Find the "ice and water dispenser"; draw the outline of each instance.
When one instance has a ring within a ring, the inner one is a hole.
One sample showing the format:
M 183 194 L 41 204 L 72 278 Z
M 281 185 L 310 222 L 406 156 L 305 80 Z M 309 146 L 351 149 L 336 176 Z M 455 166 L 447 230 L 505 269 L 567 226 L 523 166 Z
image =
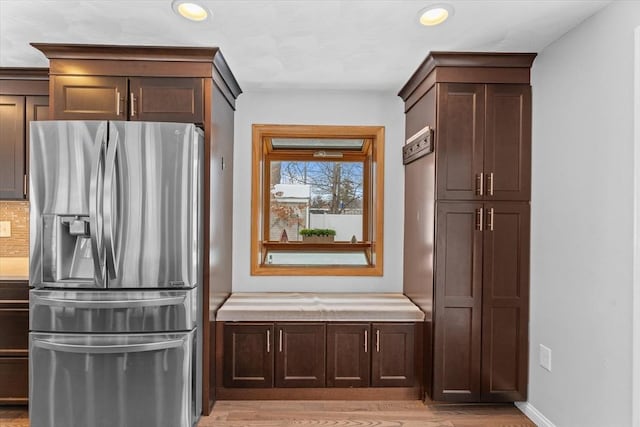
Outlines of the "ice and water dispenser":
M 85 283 L 94 281 L 94 265 L 92 254 L 89 216 L 79 215 L 46 215 L 42 216 L 43 226 L 42 254 L 43 258 L 43 282 L 74 282 Z

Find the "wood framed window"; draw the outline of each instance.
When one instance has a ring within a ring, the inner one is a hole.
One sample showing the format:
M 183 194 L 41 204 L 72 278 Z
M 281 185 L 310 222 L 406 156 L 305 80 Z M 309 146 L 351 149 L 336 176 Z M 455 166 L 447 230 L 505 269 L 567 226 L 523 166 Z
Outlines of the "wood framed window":
M 252 128 L 252 176 L 251 275 L 326 275 L 381 276 L 383 271 L 384 126 L 342 126 L 254 124 Z

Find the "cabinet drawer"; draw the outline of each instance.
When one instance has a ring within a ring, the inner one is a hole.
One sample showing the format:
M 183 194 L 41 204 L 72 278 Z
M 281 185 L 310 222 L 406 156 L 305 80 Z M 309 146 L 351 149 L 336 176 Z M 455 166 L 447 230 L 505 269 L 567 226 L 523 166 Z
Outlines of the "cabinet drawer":
M 28 395 L 28 357 L 0 357 L 0 388 L 0 404 L 18 404 L 27 403 Z
M 29 295 L 28 281 L 2 281 L 0 284 L 0 302 L 6 302 L 6 300 L 17 301 L 22 301 L 26 304 L 28 303 Z
M 29 321 L 27 308 L 17 309 L 10 309 L 0 308 L 0 325 L 2 325 L 2 333 L 0 333 L 0 356 L 7 355 L 21 355 L 26 356 L 28 351 L 28 331 Z

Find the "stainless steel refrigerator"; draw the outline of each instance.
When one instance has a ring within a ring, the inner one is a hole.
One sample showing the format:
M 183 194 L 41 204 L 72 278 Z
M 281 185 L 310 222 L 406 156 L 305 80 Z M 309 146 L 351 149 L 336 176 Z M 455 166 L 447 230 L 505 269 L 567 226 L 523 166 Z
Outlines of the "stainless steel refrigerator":
M 82 121 L 48 121 L 31 123 L 30 160 L 30 255 L 29 414 L 32 427 L 159 427 L 189 427 L 196 424 L 201 410 L 202 179 L 203 133 L 195 125 L 174 123 Z

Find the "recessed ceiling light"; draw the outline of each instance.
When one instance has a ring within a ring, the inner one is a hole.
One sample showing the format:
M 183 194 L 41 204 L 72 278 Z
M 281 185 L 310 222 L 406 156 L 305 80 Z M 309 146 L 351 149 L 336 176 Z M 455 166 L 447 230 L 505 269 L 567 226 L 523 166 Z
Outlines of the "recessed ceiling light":
M 447 4 L 435 4 L 427 7 L 421 10 L 418 15 L 420 24 L 427 26 L 433 26 L 438 25 L 446 21 L 449 17 L 453 15 L 453 7 Z
M 178 14 L 183 17 L 192 21 L 200 22 L 206 20 L 210 14 L 207 8 L 196 1 L 178 0 L 173 0 L 172 5 L 173 10 Z

